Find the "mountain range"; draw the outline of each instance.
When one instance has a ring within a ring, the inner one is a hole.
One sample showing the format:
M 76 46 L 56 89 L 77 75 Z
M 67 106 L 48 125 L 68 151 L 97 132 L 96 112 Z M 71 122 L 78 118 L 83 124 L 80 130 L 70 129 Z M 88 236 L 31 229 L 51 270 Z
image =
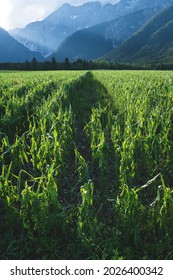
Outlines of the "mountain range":
M 102 6 L 100 2 L 89 2 L 79 6 L 72 6 L 69 4 L 65 4 L 42 21 L 35 22 L 28 25 L 23 29 L 16 29 L 11 31 L 11 35 L 26 46 L 32 50 L 38 50 L 46 56 L 56 50 L 59 45 L 69 36 L 78 30 L 92 26 L 96 24 L 110 20 L 114 18 L 114 5 L 110 4 Z
M 83 59 L 96 59 L 100 58 L 110 61 L 125 63 L 142 63 L 154 61 L 170 61 L 172 58 L 172 39 L 173 4 L 173 0 L 117 0 L 115 4 L 108 3 L 103 5 L 99 2 L 88 2 L 78 6 L 73 6 L 67 3 L 63 5 L 41 21 L 33 22 L 22 28 L 11 30 L 9 35 L 5 30 L 0 29 L 0 62 L 9 61 L 13 62 L 29 60 L 35 57 L 42 62 L 43 58 L 49 60 L 55 57 L 57 61 L 63 61 L 67 56 L 70 60 Z
M 101 23 L 88 28 L 77 31 L 70 36 L 66 38 L 53 54 L 49 57 L 54 57 L 60 61 L 64 61 L 65 57 L 67 57 L 71 60 L 75 60 L 79 58 L 84 59 L 95 59 L 100 57 L 121 45 L 124 42 L 129 38 L 154 14 L 158 12 L 158 9 L 144 9 L 137 11 L 131 13 L 111 21 Z
M 118 48 L 114 50 L 108 54 L 104 56 L 104 59 L 111 61 L 114 61 L 124 63 L 136 63 L 140 64 L 143 63 L 158 62 L 173 63 L 173 5 L 150 20 L 135 34 L 125 42 Z
M 42 61 L 43 59 L 42 55 L 38 52 L 33 52 L 31 51 L 13 38 L 14 37 L 10 36 L 8 32 L 1 28 L 0 29 L 0 62 L 22 62 L 28 60 L 32 60 L 34 56 L 37 60 Z

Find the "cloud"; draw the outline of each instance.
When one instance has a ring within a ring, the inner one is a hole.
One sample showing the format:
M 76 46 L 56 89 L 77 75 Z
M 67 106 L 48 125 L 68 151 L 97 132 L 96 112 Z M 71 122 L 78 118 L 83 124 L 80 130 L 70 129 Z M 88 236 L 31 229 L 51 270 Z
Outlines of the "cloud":
M 0 5 L 0 27 L 7 28 L 9 27 L 9 17 L 11 10 L 12 7 L 11 6 L 9 2 L 8 1 L 4 1 L 2 2 L 1 0 Z
M 42 19 L 61 6 L 62 4 L 67 3 L 75 5 L 79 5 L 85 2 L 87 2 L 87 0 L 6 0 L 4 1 L 8 2 L 11 7 L 11 10 L 8 16 L 8 25 L 10 29 L 17 27 L 23 27 L 27 24 L 34 21 L 40 20 Z M 101 0 L 100 2 L 104 3 L 108 2 L 110 3 L 114 3 L 118 1 L 116 0 Z
M 8 0 L 12 8 L 11 9 L 10 15 L 8 21 L 9 19 L 9 24 L 10 28 L 19 27 L 23 27 L 28 23 L 32 21 L 41 20 L 46 15 L 56 8 L 57 4 L 60 1 L 54 0 Z

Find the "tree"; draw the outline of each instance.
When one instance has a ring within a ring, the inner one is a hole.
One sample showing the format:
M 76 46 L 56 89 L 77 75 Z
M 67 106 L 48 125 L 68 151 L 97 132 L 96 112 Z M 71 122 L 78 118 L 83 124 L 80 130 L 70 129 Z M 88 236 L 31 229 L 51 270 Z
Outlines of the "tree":
M 52 69 L 55 70 L 57 65 L 56 58 L 54 57 L 52 57 L 52 62 L 51 60 L 52 65 Z
M 68 58 L 66 56 L 64 63 L 66 69 L 69 69 L 70 63 Z
M 26 69 L 24 70 L 29 70 L 30 66 L 29 68 L 29 63 L 27 59 L 25 62 L 24 68 Z
M 38 68 L 38 63 L 36 58 L 34 57 L 33 56 L 32 63 L 32 70 L 37 70 Z

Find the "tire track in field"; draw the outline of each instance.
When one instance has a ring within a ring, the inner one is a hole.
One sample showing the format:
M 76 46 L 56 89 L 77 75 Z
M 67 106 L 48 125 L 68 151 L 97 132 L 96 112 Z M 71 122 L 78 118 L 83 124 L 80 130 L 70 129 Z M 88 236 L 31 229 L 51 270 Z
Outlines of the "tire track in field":
M 77 149 L 87 162 L 91 162 L 90 146 L 89 142 L 86 136 L 85 130 L 84 129 L 86 125 L 90 120 L 93 108 L 97 108 L 99 105 L 103 106 L 107 105 L 108 101 L 108 94 L 107 90 L 94 76 L 92 72 L 86 72 L 81 81 L 77 84 L 75 89 L 71 92 L 70 97 L 70 101 L 75 118 L 75 127 L 76 131 L 75 144 Z

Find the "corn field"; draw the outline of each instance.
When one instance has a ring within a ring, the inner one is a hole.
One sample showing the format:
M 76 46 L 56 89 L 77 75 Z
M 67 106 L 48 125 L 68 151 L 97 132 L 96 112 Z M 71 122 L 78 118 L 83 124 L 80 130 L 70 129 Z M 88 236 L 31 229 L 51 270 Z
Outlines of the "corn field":
M 173 259 L 173 254 L 173 76 L 173 72 L 145 71 L 95 71 L 91 72 L 79 71 L 51 71 L 49 72 L 0 72 L 0 253 L 1 259 L 110 259 Z

